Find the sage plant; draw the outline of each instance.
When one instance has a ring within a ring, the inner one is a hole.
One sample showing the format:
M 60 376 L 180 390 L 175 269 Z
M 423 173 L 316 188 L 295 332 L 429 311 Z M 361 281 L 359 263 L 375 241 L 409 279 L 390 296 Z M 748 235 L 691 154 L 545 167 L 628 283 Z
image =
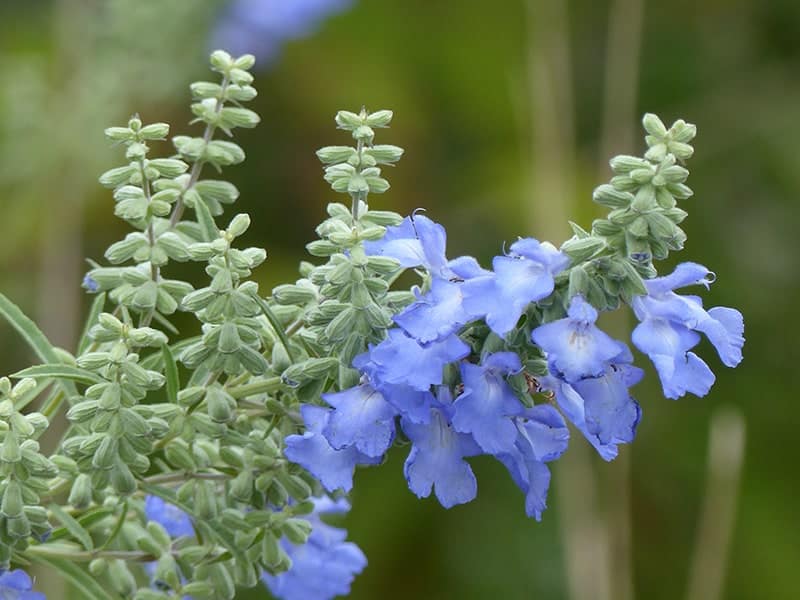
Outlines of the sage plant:
M 324 515 L 346 512 L 357 466 L 380 464 L 394 445 L 410 446 L 403 470 L 410 490 L 420 498 L 433 494 L 445 508 L 473 500 L 478 488 L 468 458 L 490 454 L 504 466 L 523 493 L 525 512 L 539 521 L 546 506 L 551 464 L 567 450 L 571 425 L 608 461 L 633 439 L 643 411 L 629 390 L 643 377 L 628 346 L 597 327 L 599 313 L 631 307 L 639 322 L 631 334 L 634 346 L 653 361 L 667 398 L 707 394 L 715 375 L 693 350 L 704 334 L 729 368 L 742 361 L 743 321 L 738 310 L 717 307 L 706 310 L 698 297 L 675 293 L 679 287 L 710 284 L 715 277 L 706 267 L 689 261 L 660 276 L 654 263 L 683 248 L 686 237 L 679 225 L 688 214 L 677 205 L 693 195 L 686 182 L 696 127 L 679 120 L 668 129 L 655 115 L 644 116 L 647 150 L 643 157 L 619 156 L 610 161 L 614 177 L 596 189 L 593 200 L 610 211 L 587 229 L 572 223 L 574 235 L 559 247 L 527 236 L 516 240 L 486 268 L 469 256 L 446 258 L 446 228 L 420 212 L 407 217 L 370 207 L 369 199 L 390 189 L 382 169 L 401 160 L 403 149 L 374 140 L 394 116 L 387 110 L 336 113 L 336 122 L 353 143 L 319 149 L 325 180 L 347 201 L 331 203 L 307 250 L 315 260 L 300 263 L 299 278 L 263 294 L 250 276 L 267 258 L 262 248 L 242 248 L 238 240 L 251 224 L 247 214 L 223 215 L 239 196 L 233 184 L 206 175 L 243 162 L 245 154 L 235 142 L 217 136 L 259 124 L 259 116 L 242 105 L 256 96 L 250 72 L 255 58 L 216 51 L 210 57 L 217 81 L 192 83 L 192 111 L 203 131 L 173 137 L 174 156 L 151 157 L 151 142 L 167 138 L 170 126 L 133 117 L 125 125 L 106 129 L 107 138 L 124 151 L 124 164 L 101 175 L 100 183 L 112 190 L 115 214 L 132 227 L 86 275 L 83 285 L 95 298 L 75 353 L 53 347 L 30 319 L 0 294 L 0 311 L 42 361 L 0 381 L 0 596 L 39 599 L 24 568 L 37 563 L 59 572 L 86 600 L 194 598 L 231 599 L 240 588 L 265 584 L 275 597 L 289 600 L 324 599 L 346 594 L 368 560 L 345 532 L 323 521 Z M 37 440 L 60 412 L 70 424 L 53 453 L 43 453 Z M 170 277 L 174 262 L 200 262 L 208 278 L 190 283 Z M 178 332 L 171 319 L 178 310 L 193 314 L 199 325 L 194 331 Z M 417 273 L 420 282 L 409 290 L 395 284 L 407 269 Z

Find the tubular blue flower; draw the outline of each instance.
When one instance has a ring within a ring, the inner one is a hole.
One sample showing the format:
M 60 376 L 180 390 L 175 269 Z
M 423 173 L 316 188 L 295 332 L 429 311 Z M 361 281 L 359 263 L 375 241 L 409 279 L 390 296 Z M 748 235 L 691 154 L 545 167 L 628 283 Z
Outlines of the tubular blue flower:
M 622 361 L 628 356 L 620 355 L 619 362 L 609 364 L 604 373 L 598 377 L 589 377 L 571 384 L 551 376 L 542 378 L 541 383 L 544 388 L 554 392 L 557 403 L 566 416 L 583 434 L 595 448 L 603 459 L 609 461 L 614 459 L 618 453 L 617 444 L 633 442 L 642 411 L 636 401 L 630 396 L 629 389 L 641 380 L 644 371 Z
M 521 416 L 513 419 L 517 435 L 514 446 L 508 453 L 499 455 L 498 459 L 506 466 L 515 482 L 526 495 L 525 504 L 527 515 L 540 521 L 546 506 L 546 501 L 550 480 L 550 472 L 545 463 L 556 459 L 561 456 L 568 446 L 569 432 L 562 416 L 550 405 L 538 405 L 526 410 Z
M 337 596 L 349 594 L 352 581 L 367 566 L 367 559 L 355 543 L 345 541 L 347 534 L 345 530 L 328 525 L 320 519 L 320 514 L 341 513 L 349 511 L 349 504 L 343 499 L 335 502 L 326 497 L 314 498 L 315 510 L 308 518 L 312 525 L 312 530 L 306 544 L 296 545 L 284 538 L 280 542 L 293 564 L 287 571 L 277 575 L 263 574 L 262 579 L 272 594 L 282 600 L 329 600 Z
M 422 267 L 435 276 L 448 279 L 451 275 L 445 254 L 446 240 L 446 232 L 443 226 L 420 214 L 415 214 L 404 219 L 399 225 L 388 227 L 384 236 L 380 240 L 364 242 L 364 248 L 367 255 L 378 255 L 390 257 L 398 260 L 401 266 L 405 268 Z
M 5 600 L 45 600 L 45 594 L 32 590 L 33 583 L 29 575 L 23 569 L 15 569 L 17 570 L 0 572 L 0 599 Z
M 363 384 L 337 393 L 322 394 L 322 398 L 335 409 L 330 415 L 327 424 L 323 430 L 323 435 L 334 449 L 339 450 L 353 446 L 360 452 L 371 457 L 380 457 L 388 450 L 395 436 L 394 418 L 398 411 L 384 399 L 383 395 L 369 384 Z
M 472 316 L 485 315 L 486 322 L 497 335 L 504 336 L 513 328 L 529 304 L 549 296 L 554 288 L 554 276 L 566 267 L 569 262 L 569 258 L 547 242 L 541 243 L 531 237 L 512 243 L 510 255 L 495 257 L 493 261 L 494 273 L 474 278 L 464 283 L 464 308 Z
M 441 340 L 422 345 L 401 330 L 392 329 L 385 340 L 370 349 L 368 358 L 373 364 L 371 377 L 380 384 L 405 384 L 418 391 L 427 391 L 431 385 L 438 385 L 442 383 L 443 371 L 444 366 L 467 356 L 470 351 L 470 347 L 454 334 Z
M 234 54 L 253 53 L 264 65 L 277 59 L 281 47 L 288 41 L 310 36 L 328 16 L 345 11 L 352 5 L 353 0 L 293 0 L 289 2 L 278 0 L 234 0 L 221 17 L 212 34 L 212 45 L 216 48 L 224 48 Z
M 567 317 L 538 327 L 532 333 L 532 340 L 546 353 L 550 372 L 570 384 L 588 377 L 596 377 L 602 375 L 610 361 L 620 353 L 620 343 L 603 332 L 595 325 L 598 313 L 582 296 L 576 295 L 571 300 Z
M 678 295 L 672 290 L 697 283 L 708 287 L 714 276 L 706 267 L 695 263 L 681 263 L 671 275 L 646 281 L 648 295 L 636 297 L 633 302 L 633 309 L 640 323 L 633 331 L 632 340 L 635 346 L 650 357 L 659 375 L 665 395 L 669 398 L 676 399 L 688 392 L 703 397 L 713 384 L 715 377 L 706 363 L 690 350 L 700 342 L 700 333 L 704 334 L 716 349 L 721 360 L 728 367 L 736 367 L 742 361 L 743 333 L 744 327 L 742 314 L 735 309 L 724 307 L 713 307 L 706 312 L 699 297 Z
M 331 410 L 311 405 L 303 405 L 300 410 L 307 429 L 302 435 L 291 435 L 286 437 L 284 454 L 291 461 L 302 466 L 318 479 L 329 493 L 340 488 L 346 492 L 352 488 L 355 466 L 359 464 L 378 464 L 381 459 L 368 456 L 359 451 L 353 446 L 337 450 L 333 448 L 323 434 L 324 429 L 328 426 Z
M 463 458 L 482 453 L 471 435 L 458 432 L 452 426 L 449 416 L 452 406 L 448 404 L 439 403 L 431 411 L 431 417 L 428 424 L 418 424 L 404 418 L 400 421 L 403 430 L 413 445 L 404 465 L 404 472 L 410 490 L 419 497 L 428 497 L 433 489 L 437 498 L 443 507 L 447 508 L 470 501 L 475 498 L 477 491 L 477 482 L 470 466 Z M 440 395 L 440 401 L 447 392 L 442 391 Z
M 494 455 L 510 452 L 514 446 L 517 435 L 517 429 L 509 417 L 520 414 L 524 408 L 503 376 L 520 371 L 522 367 L 519 357 L 514 352 L 499 352 L 485 357 L 480 365 L 462 363 L 461 368 L 464 391 L 455 401 L 452 423 L 456 430 L 463 433 L 470 433 L 484 452 Z
M 162 525 L 169 535 L 174 538 L 184 536 L 193 537 L 195 533 L 190 517 L 182 510 L 173 504 L 166 502 L 161 498 L 153 495 L 148 495 L 145 499 L 144 507 L 146 519 L 157 522 Z

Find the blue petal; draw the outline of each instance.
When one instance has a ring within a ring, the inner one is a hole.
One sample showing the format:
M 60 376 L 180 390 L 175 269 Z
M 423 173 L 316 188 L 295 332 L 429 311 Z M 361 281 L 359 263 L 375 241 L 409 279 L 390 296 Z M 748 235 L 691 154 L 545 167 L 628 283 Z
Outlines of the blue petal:
M 633 330 L 632 337 L 634 345 L 650 357 L 659 375 L 665 396 L 675 400 L 688 392 L 701 397 L 707 394 L 716 379 L 708 366 L 693 353 L 687 352 L 699 342 L 699 335 L 681 325 L 659 319 L 646 319 Z
M 422 343 L 428 343 L 442 338 L 456 331 L 467 322 L 468 317 L 462 305 L 462 293 L 461 284 L 448 281 L 443 279 L 435 278 L 432 283 L 430 291 L 409 306 L 402 312 L 394 317 L 394 321 L 412 337 Z
M 400 262 L 401 266 L 408 268 L 421 266 L 437 276 L 448 277 L 447 262 L 445 255 L 446 233 L 443 227 L 422 215 L 416 214 L 411 217 L 407 217 L 400 225 L 388 228 L 383 238 L 373 242 L 365 242 L 364 247 L 367 255 L 381 255 L 394 258 Z
M 744 342 L 743 332 L 744 328 L 743 315 L 737 310 L 725 307 L 713 307 L 708 312 L 708 319 L 703 320 L 696 329 L 705 334 L 717 351 L 723 363 L 729 367 L 736 367 L 742 360 L 742 349 Z
M 406 385 L 393 385 L 387 384 L 381 388 L 385 399 L 404 417 L 415 423 L 426 423 L 430 422 L 431 407 L 435 397 L 428 390 L 422 391 L 416 390 Z
M 650 357 L 659 375 L 665 396 L 670 399 L 678 399 L 687 393 L 691 393 L 698 397 L 703 397 L 709 392 L 715 381 L 715 375 L 704 361 L 691 351 L 682 356 L 674 356 L 654 355 Z
M 553 406 L 546 404 L 540 404 L 526 410 L 522 418 L 517 419 L 520 435 L 520 444 L 523 438 L 529 447 L 532 457 L 541 462 L 547 462 L 559 458 L 567 448 L 569 440 L 569 431 L 562 416 Z
M 616 443 L 601 443 L 597 436 L 591 433 L 588 429 L 585 416 L 584 400 L 573 386 L 553 377 L 545 377 L 540 380 L 543 387 L 554 392 L 557 403 L 567 418 L 584 436 L 592 445 L 603 459 L 607 461 L 613 460 L 618 455 L 618 449 Z
M 569 257 L 547 242 L 542 243 L 533 238 L 521 238 L 511 245 L 510 249 L 512 253 L 529 259 L 544 265 L 549 272 L 554 275 L 566 268 L 570 262 Z
M 447 266 L 450 271 L 459 278 L 465 281 L 476 277 L 490 275 L 491 272 L 482 268 L 475 258 L 468 256 L 461 256 L 449 261 Z
M 463 363 L 461 369 L 464 386 L 464 391 L 456 400 L 452 423 L 456 430 L 465 433 L 471 433 L 478 444 L 485 452 L 494 455 L 510 451 L 514 444 L 517 436 L 517 429 L 509 417 L 520 414 L 524 408 L 502 375 L 510 371 L 505 368 L 510 366 L 516 371 L 521 367 L 519 359 L 515 353 L 496 353 L 494 360 L 488 356 L 489 366 Z M 503 368 L 497 369 L 491 368 L 492 361 Z
M 375 374 L 381 383 L 404 384 L 420 391 L 427 391 L 431 385 L 442 384 L 443 370 L 444 366 L 467 356 L 470 351 L 470 347 L 456 336 L 451 335 L 441 340 L 422 345 L 400 330 L 390 330 L 386 339 L 370 350 L 370 358 L 376 366 Z
M 699 284 L 704 285 L 707 289 L 709 284 L 714 281 L 715 277 L 713 273 L 702 265 L 690 262 L 686 262 L 678 265 L 673 272 L 669 275 L 648 280 L 645 281 L 645 285 L 650 295 L 657 295 L 666 293 L 685 286 Z
M 637 402 L 630 396 L 623 378 L 618 372 L 610 368 L 603 376 L 584 380 L 574 383 L 573 387 L 584 400 L 584 414 L 586 430 L 596 438 L 601 445 L 632 442 L 635 436 L 636 429 L 641 417 L 641 410 Z M 636 367 L 625 367 L 632 369 Z
M 463 460 L 464 457 L 478 454 L 480 450 L 470 436 L 455 431 L 440 410 L 433 409 L 429 425 L 414 424 L 405 418 L 401 422 L 403 430 L 411 441 L 413 446 L 404 466 L 404 471 L 410 490 L 420 497 L 429 497 L 432 487 L 440 504 L 446 508 L 471 501 L 477 494 L 477 482 L 469 464 Z
M 302 405 L 301 412 L 308 429 L 304 434 L 287 436 L 285 440 L 286 447 L 284 453 L 289 460 L 302 466 L 318 479 L 329 493 L 340 488 L 347 492 L 352 488 L 354 470 L 357 464 L 378 464 L 381 459 L 367 456 L 353 447 L 337 450 L 332 447 L 322 433 L 323 429 L 328 425 L 330 410 L 309 405 Z
M 329 417 L 328 422 L 322 433 L 334 449 L 339 450 L 352 446 L 367 456 L 380 457 L 387 451 L 394 438 L 395 432 L 394 419 L 396 412 L 380 393 L 367 383 L 338 393 L 323 394 L 322 398 L 335 409 Z

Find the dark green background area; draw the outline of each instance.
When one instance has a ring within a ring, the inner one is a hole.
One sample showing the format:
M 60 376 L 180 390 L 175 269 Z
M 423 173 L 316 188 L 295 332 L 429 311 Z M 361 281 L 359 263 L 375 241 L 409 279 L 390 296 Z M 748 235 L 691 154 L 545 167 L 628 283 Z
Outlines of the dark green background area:
M 708 398 L 665 401 L 652 368 L 635 391 L 644 413 L 635 444 L 621 450 L 629 462 L 633 569 L 637 598 L 657 600 L 685 597 L 704 493 L 709 424 L 716 411 L 730 406 L 744 417 L 747 430 L 746 451 L 723 596 L 726 600 L 797 598 L 796 568 L 800 561 L 797 448 L 798 276 L 800 245 L 796 231 L 800 168 L 800 4 L 792 0 L 645 1 L 642 33 L 625 52 L 641 51 L 637 77 L 630 77 L 636 105 L 619 119 L 634 131 L 633 139 L 603 133 L 607 93 L 609 14 L 638 2 L 362 0 L 352 10 L 328 20 L 314 36 L 287 44 L 278 60 L 255 73 L 261 126 L 238 136 L 249 161 L 224 173 L 243 193 L 237 208 L 254 219 L 245 242 L 267 248 L 269 260 L 255 273 L 263 291 L 296 277 L 296 266 L 334 194 L 323 180 L 314 149 L 349 141 L 331 120 L 337 109 L 390 108 L 396 112 L 391 129 L 378 131 L 376 142 L 403 145 L 407 155 L 387 176 L 393 188 L 370 203 L 405 214 L 420 206 L 447 227 L 449 255 L 473 254 L 485 265 L 515 236 L 568 236 L 566 223 L 545 217 L 567 208 L 569 217 L 587 227 L 600 212 L 591 203 L 591 189 L 609 177 L 604 152 L 640 154 L 644 147 L 639 121 L 643 112 L 655 112 L 668 122 L 681 117 L 698 125 L 695 156 L 688 164 L 695 196 L 685 202 L 688 243 L 677 259 L 701 262 L 716 272 L 719 280 L 704 297 L 707 305 L 737 306 L 746 316 L 745 362 L 733 372 L 722 366 L 707 343 L 699 348 L 719 378 Z M 138 0 L 1 0 L 0 5 L 0 289 L 37 317 L 54 340 L 67 347 L 74 338 L 78 310 L 89 302 L 78 288 L 86 256 L 96 258 L 127 229 L 113 217 L 111 195 L 95 183 L 98 174 L 122 161 L 120 150 L 108 148 L 101 131 L 138 111 L 146 122 L 169 121 L 175 134 L 190 132 L 188 82 L 205 77 L 208 31 L 222 2 Z M 558 498 L 565 464 L 555 464 L 549 507 L 541 524 L 524 517 L 524 498 L 501 465 L 484 457 L 472 461 L 480 484 L 476 502 L 447 511 L 431 499 L 419 501 L 408 491 L 401 471 L 406 448 L 395 448 L 384 467 L 359 471 L 346 526 L 371 563 L 354 584 L 352 598 L 494 599 L 568 599 L 563 534 L 567 514 Z M 625 494 L 613 483 L 624 478 L 625 463 L 592 460 L 590 487 L 596 486 L 599 518 L 614 513 Z M 12 372 L 32 360 L 8 327 L 0 323 L 0 372 Z M 535 64 L 565 50 L 567 59 L 551 80 L 536 79 Z M 535 194 L 544 179 L 565 174 L 567 197 Z M 552 115 L 540 99 L 559 87 L 571 93 Z M 557 148 L 536 143 L 547 126 L 556 131 Z M 615 25 L 626 31 L 628 14 L 623 10 Z M 553 6 L 568 7 L 562 20 Z M 572 451 L 585 442 L 575 436 Z

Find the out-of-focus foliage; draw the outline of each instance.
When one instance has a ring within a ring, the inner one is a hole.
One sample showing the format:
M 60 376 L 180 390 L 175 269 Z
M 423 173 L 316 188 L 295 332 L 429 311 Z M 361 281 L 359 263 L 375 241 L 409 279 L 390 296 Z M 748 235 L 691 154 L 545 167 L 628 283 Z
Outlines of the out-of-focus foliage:
M 636 394 L 646 412 L 635 447 L 624 449 L 632 458 L 633 552 L 637 597 L 653 599 L 683 597 L 701 503 L 709 415 L 718 406 L 734 404 L 744 412 L 748 428 L 747 454 L 724 598 L 791 599 L 798 593 L 793 570 L 800 560 L 795 497 L 797 351 L 792 342 L 800 333 L 800 318 L 793 305 L 797 294 L 800 242 L 793 228 L 800 188 L 796 140 L 800 131 L 800 5 L 791 0 L 645 1 L 637 104 L 631 122 L 648 110 L 671 120 L 680 114 L 698 125 L 702 141 L 695 156 L 687 250 L 724 275 L 715 286 L 715 303 L 740 307 L 749 325 L 745 362 L 705 399 L 666 403 L 651 375 Z M 271 251 L 259 274 L 265 289 L 289 279 L 331 196 L 312 150 L 329 142 L 329 118 L 339 106 L 393 107 L 392 141 L 410 150 L 392 178 L 393 191 L 374 206 L 406 213 L 420 205 L 449 228 L 453 256 L 469 250 L 486 264 L 499 239 L 513 240 L 518 235 L 542 235 L 542 225 L 528 219 L 530 203 L 559 203 L 562 198 L 530 198 L 530 186 L 532 118 L 528 81 L 531 46 L 529 26 L 548 2 L 503 0 L 488 5 L 479 1 L 365 0 L 326 22 L 315 36 L 285 45 L 280 60 L 259 76 L 261 93 L 254 104 L 265 123 L 240 137 L 249 154 L 248 166 L 231 173 L 242 194 L 240 210 L 250 213 L 256 225 L 245 238 Z M 0 3 L 0 288 L 32 311 L 43 284 L 37 283 L 43 231 L 66 229 L 57 207 L 67 202 L 82 206 L 80 255 L 97 256 L 119 234 L 107 196 L 94 183 L 97 175 L 114 164 L 101 135 L 104 127 L 139 109 L 146 121 L 182 114 L 185 86 L 202 68 L 218 2 L 140 0 L 19 2 Z M 399 464 L 360 472 L 347 529 L 371 562 L 354 586 L 352 598 L 567 598 L 557 501 L 541 524 L 527 520 L 518 509 L 518 492 L 499 466 L 478 460 L 476 468 L 481 485 L 477 502 L 445 512 L 433 501 L 419 503 L 406 489 Z M 609 174 L 599 173 L 604 61 L 609 2 L 569 1 L 569 38 L 575 106 L 576 164 L 573 187 L 586 224 L 591 221 L 590 191 Z M 28 362 L 10 329 L 0 325 L 0 362 L 7 373 Z M 617 503 L 617 489 L 603 488 L 600 500 L 609 508 Z M 637 154 L 642 148 L 613 146 L 612 151 Z M 65 293 L 80 294 L 78 277 Z M 555 468 L 553 487 L 562 479 Z

